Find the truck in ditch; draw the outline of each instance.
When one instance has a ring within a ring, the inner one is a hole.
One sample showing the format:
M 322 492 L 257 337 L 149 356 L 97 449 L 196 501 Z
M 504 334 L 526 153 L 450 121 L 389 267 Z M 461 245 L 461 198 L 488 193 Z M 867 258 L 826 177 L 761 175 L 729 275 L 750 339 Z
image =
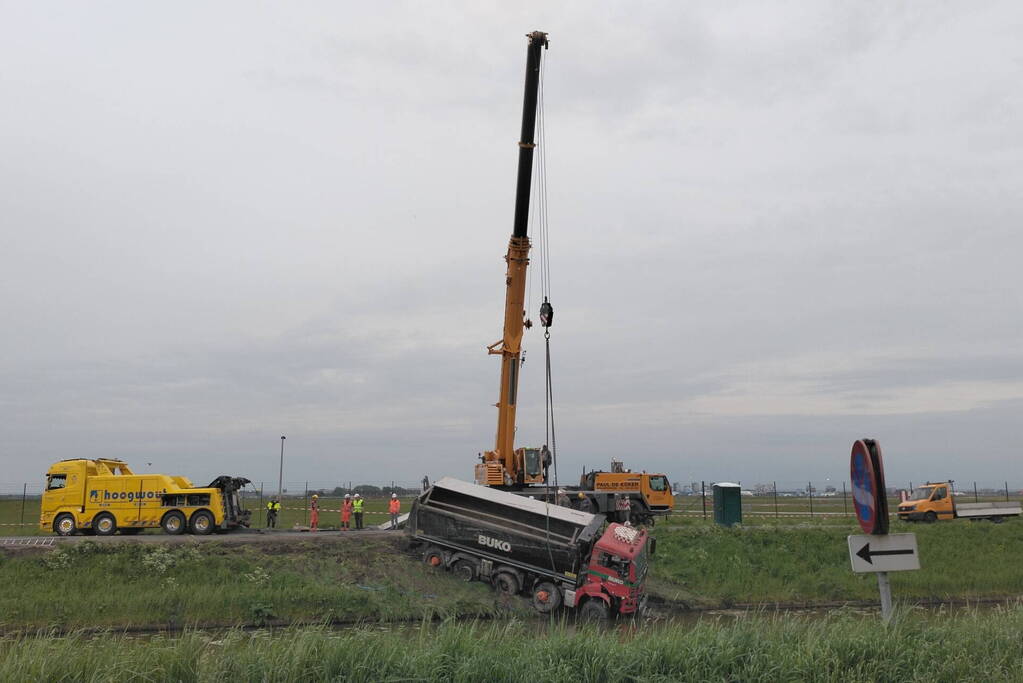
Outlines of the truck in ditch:
M 604 619 L 620 615 L 635 615 L 644 611 L 646 600 L 644 588 L 649 559 L 656 545 L 646 530 L 616 523 L 605 526 L 605 517 L 446 477 L 436 483 L 414 501 L 406 524 L 412 547 L 430 566 L 447 569 L 466 581 L 478 580 L 491 583 L 502 594 L 528 596 L 535 610 L 549 614 L 563 607 L 574 610 L 585 618 Z
M 124 461 L 113 459 L 70 459 L 55 463 L 48 469 L 41 503 L 40 528 L 66 537 L 80 532 L 102 536 L 138 533 L 147 528 L 159 528 L 172 536 L 188 532 L 201 535 L 248 526 L 251 512 L 242 507 L 239 492 L 250 480 L 222 475 L 205 487 L 196 487 L 185 477 L 160 474 L 135 474 Z
M 989 520 L 995 523 L 1001 523 L 1005 518 L 1020 516 L 1023 511 L 1019 502 L 1002 501 L 994 502 L 958 503 L 954 497 L 953 480 L 944 482 L 928 483 L 915 489 L 906 500 L 899 504 L 897 513 L 900 520 L 931 522 L 961 518 L 977 520 Z

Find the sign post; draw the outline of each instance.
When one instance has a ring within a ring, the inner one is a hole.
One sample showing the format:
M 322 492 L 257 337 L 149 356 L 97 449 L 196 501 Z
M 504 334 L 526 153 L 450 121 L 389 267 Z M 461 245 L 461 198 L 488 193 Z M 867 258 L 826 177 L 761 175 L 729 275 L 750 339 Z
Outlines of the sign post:
M 856 572 L 877 572 L 883 621 L 890 620 L 892 612 L 891 588 L 888 576 L 889 571 L 915 570 L 920 568 L 915 534 L 900 534 L 888 535 L 889 521 L 887 498 L 881 450 L 876 440 L 863 438 L 853 443 L 850 460 L 853 505 L 860 527 L 867 536 L 849 535 L 848 540 L 852 570 Z

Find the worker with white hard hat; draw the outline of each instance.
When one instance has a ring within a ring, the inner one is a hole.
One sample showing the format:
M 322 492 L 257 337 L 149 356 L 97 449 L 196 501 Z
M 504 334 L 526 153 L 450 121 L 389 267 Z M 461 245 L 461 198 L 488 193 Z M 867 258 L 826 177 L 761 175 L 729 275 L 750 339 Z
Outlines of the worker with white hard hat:
M 391 521 L 391 529 L 395 531 L 398 527 L 398 519 L 400 512 L 400 501 L 397 496 L 397 494 L 392 492 L 390 501 L 389 502 L 389 510 Z
M 355 518 L 356 530 L 363 530 L 363 509 L 364 501 L 360 494 L 356 493 L 353 500 L 353 510 Z
M 352 512 L 352 505 L 351 494 L 345 494 L 341 509 L 341 528 L 346 531 L 350 529 L 350 520 Z

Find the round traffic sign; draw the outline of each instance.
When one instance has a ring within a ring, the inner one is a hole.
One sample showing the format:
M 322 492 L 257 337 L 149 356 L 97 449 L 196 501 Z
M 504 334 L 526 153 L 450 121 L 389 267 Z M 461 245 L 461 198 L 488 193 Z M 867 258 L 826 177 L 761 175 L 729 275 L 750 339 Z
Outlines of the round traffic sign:
M 884 490 L 883 475 L 880 470 L 879 452 L 872 453 L 865 440 L 856 440 L 853 445 L 851 453 L 850 468 L 854 509 L 861 528 L 866 534 L 882 534 L 887 532 L 886 506 L 882 497 L 886 494 Z

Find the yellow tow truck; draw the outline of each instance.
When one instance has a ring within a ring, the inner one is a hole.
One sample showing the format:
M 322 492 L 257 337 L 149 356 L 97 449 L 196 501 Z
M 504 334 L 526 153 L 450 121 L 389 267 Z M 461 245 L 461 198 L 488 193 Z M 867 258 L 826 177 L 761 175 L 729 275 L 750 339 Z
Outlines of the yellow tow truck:
M 196 487 L 185 477 L 156 474 L 135 474 L 124 461 L 113 459 L 69 459 L 52 464 L 46 474 L 46 484 L 41 503 L 40 528 L 66 537 L 79 532 L 104 536 L 137 533 L 147 528 L 161 528 L 165 533 L 175 535 L 188 532 L 201 535 L 248 526 L 251 512 L 242 508 L 238 491 L 250 480 L 236 477 L 220 476 L 207 487 Z

